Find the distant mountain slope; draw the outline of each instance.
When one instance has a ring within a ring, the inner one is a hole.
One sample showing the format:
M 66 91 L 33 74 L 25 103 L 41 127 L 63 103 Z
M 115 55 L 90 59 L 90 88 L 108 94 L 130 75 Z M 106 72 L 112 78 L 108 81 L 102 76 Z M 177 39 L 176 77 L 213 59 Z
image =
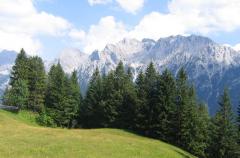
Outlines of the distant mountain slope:
M 195 158 L 192 155 L 176 147 L 161 141 L 139 136 L 122 130 L 114 129 L 92 129 L 88 130 L 74 129 L 73 130 L 67 129 L 59 129 L 40 127 L 35 122 L 34 114 L 29 112 L 21 111 L 20 113 L 16 114 L 0 110 L 0 128 L 1 126 L 0 135 L 1 140 L 0 143 L 0 153 L 1 157 L 8 158 L 18 157 L 19 158 L 28 158 L 32 157 L 37 158 L 47 157 L 56 158 L 81 158 L 85 157 L 90 158 L 152 158 Z
M 239 98 L 240 99 L 240 75 L 240 53 L 229 47 L 218 44 L 208 38 L 194 35 L 188 36 L 182 36 L 171 36 L 166 38 L 162 38 L 157 41 L 149 39 L 143 39 L 141 42 L 134 39 L 125 39 L 115 44 L 109 44 L 101 51 L 95 51 L 86 58 L 86 55 L 74 62 L 79 63 L 74 67 L 78 69 L 79 79 L 83 91 L 86 91 L 87 86 L 86 86 L 95 68 L 98 67 L 102 73 L 106 73 L 115 68 L 118 62 L 122 60 L 125 66 L 129 66 L 132 68 L 135 78 L 141 69 L 145 69 L 148 64 L 153 61 L 158 71 L 160 72 L 166 68 L 170 69 L 175 75 L 181 67 L 185 68 L 189 75 L 190 81 L 194 83 L 197 89 L 199 98 L 209 104 L 211 114 L 215 112 L 217 108 L 217 100 L 225 85 L 229 87 L 235 108 Z M 61 63 L 66 62 L 68 52 L 66 50 L 65 57 L 60 59 Z

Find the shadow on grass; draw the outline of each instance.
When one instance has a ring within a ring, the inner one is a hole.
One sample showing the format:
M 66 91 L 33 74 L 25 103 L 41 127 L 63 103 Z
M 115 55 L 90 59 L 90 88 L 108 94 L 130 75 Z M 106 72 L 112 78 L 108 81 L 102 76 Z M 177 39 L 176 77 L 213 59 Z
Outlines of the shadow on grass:
M 185 158 L 192 158 L 190 156 L 182 152 L 175 149 L 174 150 L 174 151 L 181 155 Z

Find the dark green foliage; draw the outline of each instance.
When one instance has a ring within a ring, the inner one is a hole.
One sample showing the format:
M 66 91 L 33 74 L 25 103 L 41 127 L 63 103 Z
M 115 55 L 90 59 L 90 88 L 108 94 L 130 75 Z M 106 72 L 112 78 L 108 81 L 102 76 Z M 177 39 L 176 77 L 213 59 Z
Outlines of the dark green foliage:
M 206 149 L 208 144 L 207 140 L 208 130 L 208 114 L 206 110 L 201 106 L 199 108 L 197 101 L 195 90 L 193 86 L 188 84 L 187 75 L 183 68 L 179 71 L 177 78 L 177 86 L 176 113 L 175 115 L 176 117 L 174 122 L 175 126 L 174 130 L 175 134 L 176 144 L 181 147 L 200 157 L 206 157 L 205 152 Z
M 141 128 L 144 132 L 144 134 L 150 136 L 155 137 L 157 136 L 156 131 L 155 131 L 159 123 L 158 117 L 159 109 L 157 101 L 158 96 L 157 91 L 157 81 L 158 75 L 154 67 L 153 63 L 150 63 L 146 70 L 144 77 L 144 81 L 142 85 L 138 85 L 141 87 L 137 88 L 140 90 L 142 87 L 145 92 L 144 93 L 144 98 L 139 98 L 143 104 L 140 106 L 139 113 L 139 119 L 141 119 L 137 122 L 141 122 Z M 141 80 L 143 79 L 138 79 Z M 140 82 L 142 81 L 137 81 Z
M 28 72 L 29 68 L 27 55 L 26 54 L 24 50 L 25 49 L 21 49 L 21 50 L 17 57 L 15 61 L 15 65 L 12 68 L 11 74 L 10 77 L 10 84 L 12 87 L 15 83 L 15 82 L 19 80 L 19 79 L 24 80 L 27 82 L 28 82 Z
M 81 111 L 80 115 L 81 121 L 83 127 L 92 128 L 94 128 L 103 127 L 104 119 L 104 111 L 103 104 L 104 106 L 103 97 L 103 86 L 102 81 L 98 68 L 97 68 L 91 78 L 87 92 L 86 97 L 85 97 L 83 106 L 81 107 Z
M 72 115 L 72 119 L 76 119 L 80 116 L 78 116 L 80 110 L 81 104 L 83 99 L 82 98 L 80 87 L 77 76 L 77 72 L 76 70 L 74 71 L 73 72 L 70 79 L 71 95 L 73 102 L 73 108 L 74 114 Z
M 137 110 L 137 95 L 132 79 L 133 79 L 131 71 L 131 69 L 129 68 L 126 75 L 125 73 L 119 75 L 121 75 L 124 82 L 124 86 L 116 92 L 118 92 L 121 97 L 121 101 L 119 98 L 120 103 L 118 107 L 117 108 L 117 113 L 118 113 L 116 121 L 116 127 L 127 129 L 134 129 L 135 127 L 136 118 Z M 120 65 L 123 68 L 121 65 L 121 62 Z M 120 76 L 118 77 L 121 78 Z M 115 82 L 117 82 L 116 80 Z
M 29 92 L 30 94 L 28 100 L 28 109 L 30 109 L 33 111 L 42 111 L 44 107 L 44 101 L 46 85 L 46 79 L 45 70 L 43 62 L 41 58 L 36 56 L 37 57 L 30 57 L 29 59 L 29 63 L 28 82 Z
M 45 111 L 41 111 L 39 114 L 39 115 L 36 119 L 37 123 L 40 125 L 48 127 L 56 127 L 57 126 L 54 121 Z
M 24 50 L 22 49 L 20 53 L 18 55 L 16 59 L 15 64 L 12 68 L 12 70 L 10 76 L 10 85 L 6 90 L 4 94 L 3 99 L 4 104 L 12 106 L 17 106 L 20 108 L 26 108 L 26 107 L 28 100 L 29 93 L 28 84 L 28 59 Z
M 30 57 L 28 58 L 24 50 L 22 49 L 20 53 L 18 55 L 16 59 L 15 64 L 12 69 L 10 77 L 10 86 L 5 93 L 6 95 L 4 100 L 5 104 L 10 105 L 14 105 L 19 103 L 14 103 L 21 98 L 22 98 L 22 102 L 18 104 L 25 104 L 20 107 L 23 108 L 28 109 L 34 111 L 39 111 L 43 110 L 44 106 L 44 101 L 45 93 L 44 95 L 46 85 L 45 74 L 45 70 L 44 65 L 41 58 L 39 57 Z M 26 97 L 26 96 L 29 98 L 23 98 L 23 96 Z
M 159 112 L 158 117 L 159 125 L 157 129 L 156 130 L 158 137 L 162 139 L 163 140 L 174 143 L 174 136 L 175 132 L 174 129 L 175 123 L 174 125 L 176 108 L 175 102 L 176 100 L 176 86 L 175 79 L 171 73 L 171 72 L 167 70 L 166 69 L 158 79 L 158 85 L 157 83 L 158 92 L 158 102 Z
M 54 121 L 58 126 L 62 126 L 63 119 L 62 117 L 64 113 L 64 108 L 62 103 L 64 99 L 65 95 L 64 93 L 65 87 L 65 75 L 59 62 L 57 65 L 53 65 L 50 70 L 48 76 L 47 88 L 45 101 L 46 111 L 48 114 Z
M 236 158 L 240 156 L 238 152 L 239 152 L 239 150 L 237 144 L 237 136 L 236 127 L 234 123 L 234 116 L 233 116 L 230 98 L 227 89 L 224 89 L 224 92 L 219 101 L 220 110 L 219 108 L 219 110 L 213 119 L 211 134 L 211 142 L 209 152 L 209 156 L 211 157 L 226 158 Z
M 147 101 L 146 94 L 147 96 L 145 89 L 145 74 L 141 71 L 138 75 L 136 81 L 136 86 L 137 96 L 138 100 L 137 98 L 137 103 L 138 105 L 136 111 L 137 109 L 136 120 L 136 125 L 135 123 L 136 129 L 141 133 L 145 133 L 143 132 L 146 128 L 145 127 L 145 122 L 144 124 L 145 118 L 144 108 L 147 106 Z
M 27 104 L 29 93 L 27 85 L 27 82 L 24 80 L 20 80 L 20 79 L 16 81 L 15 81 L 11 88 L 6 92 L 4 97 L 5 99 L 5 101 L 4 102 L 11 106 L 16 106 L 20 108 L 21 110 L 21 108 L 25 108 L 25 107 Z
M 176 104 L 177 108 L 176 112 L 175 131 L 176 135 L 175 136 L 176 144 L 185 148 L 186 148 L 189 142 L 189 138 L 191 134 L 190 135 L 191 130 L 189 127 L 192 121 L 190 117 L 189 118 L 189 113 L 191 109 L 190 107 L 189 88 L 188 82 L 187 80 L 187 76 L 184 70 L 185 69 L 180 69 L 177 76 L 177 97 Z
M 200 104 L 198 107 L 197 112 L 196 119 L 194 123 L 195 124 L 194 133 L 194 140 L 191 147 L 190 151 L 195 155 L 199 157 L 203 158 L 207 157 L 206 153 L 207 149 L 209 146 L 209 138 L 210 128 L 209 130 L 210 124 L 210 117 L 208 111 L 207 106 L 203 104 Z

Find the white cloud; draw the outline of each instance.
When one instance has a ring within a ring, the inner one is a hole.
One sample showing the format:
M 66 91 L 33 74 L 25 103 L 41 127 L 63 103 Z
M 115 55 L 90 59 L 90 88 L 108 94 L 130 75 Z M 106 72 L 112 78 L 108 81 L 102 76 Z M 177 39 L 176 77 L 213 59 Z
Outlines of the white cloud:
M 143 38 L 152 38 L 158 40 L 159 38 L 173 35 L 182 34 L 182 35 L 195 33 L 196 34 L 208 35 L 209 33 L 218 32 L 230 32 L 235 30 L 240 27 L 240 22 L 239 18 L 240 12 L 240 5 L 239 0 L 171 0 L 168 4 L 168 13 L 152 12 L 146 15 L 141 19 L 137 25 L 132 27 L 132 29 L 127 29 L 122 22 L 118 22 L 112 17 L 108 17 L 106 21 L 102 18 L 99 23 L 90 27 L 89 31 L 85 33 L 84 37 L 82 37 L 82 45 L 85 51 L 89 52 L 94 49 L 100 49 L 104 47 L 108 42 L 113 43 L 125 37 L 135 38 L 140 40 Z M 143 6 L 144 0 L 116 0 L 122 8 L 129 12 L 134 13 L 138 10 Z M 115 25 L 110 28 L 107 23 L 111 23 Z
M 112 0 L 88 0 L 88 2 L 91 6 L 99 4 L 106 4 L 112 2 Z
M 41 12 L 37 11 L 33 4 L 33 0 L 1 0 L 0 7 L 0 49 L 6 49 L 18 51 L 23 47 L 28 53 L 33 54 L 39 53 L 41 50 L 41 44 L 37 37 L 38 35 L 57 36 L 61 36 L 67 33 L 72 26 L 68 21 L 64 19 L 45 12 Z
M 118 5 L 124 10 L 129 13 L 136 14 L 136 12 L 140 10 L 143 6 L 144 4 L 144 0 L 115 0 Z M 88 0 L 88 3 L 92 6 L 94 5 L 105 4 L 103 5 L 107 4 L 112 3 L 112 0 Z
M 160 38 L 161 37 L 166 37 L 171 35 L 184 34 L 186 30 L 185 26 L 181 22 L 177 16 L 170 14 L 162 14 L 157 12 L 153 12 L 149 14 L 143 17 L 143 18 L 139 23 L 139 24 L 135 26 L 133 30 L 130 31 L 128 35 L 132 38 L 136 38 L 140 40 L 144 38 L 151 38 L 156 40 Z
M 76 31 L 71 35 L 69 36 L 75 36 L 74 38 L 79 40 L 80 44 L 81 45 L 83 46 L 83 51 L 87 53 L 91 53 L 93 50 L 98 49 L 100 50 L 104 48 L 107 43 L 113 43 L 118 41 L 127 36 L 127 32 L 125 27 L 123 23 L 121 22 L 117 22 L 113 16 L 109 16 L 101 18 L 98 24 L 90 26 L 89 30 L 85 33 L 84 34 L 82 30 Z
M 122 8 L 127 12 L 135 14 L 136 12 L 142 8 L 144 4 L 144 0 L 116 0 L 116 1 L 120 6 Z
M 234 50 L 239 51 L 240 51 L 240 43 L 238 44 L 237 44 L 234 46 L 233 47 Z
M 188 30 L 203 33 L 208 33 L 214 31 L 232 31 L 240 26 L 240 21 L 238 17 L 240 14 L 240 5 L 239 0 L 193 0 L 195 1 L 189 0 L 172 0 L 169 4 L 168 6 L 170 14 L 179 16 L 188 29 Z

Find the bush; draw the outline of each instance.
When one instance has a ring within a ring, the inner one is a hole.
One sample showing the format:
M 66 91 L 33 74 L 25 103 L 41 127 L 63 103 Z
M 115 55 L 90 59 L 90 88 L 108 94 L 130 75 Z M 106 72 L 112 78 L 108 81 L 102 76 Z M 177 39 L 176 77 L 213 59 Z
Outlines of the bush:
M 56 127 L 56 124 L 55 124 L 53 119 L 44 112 L 40 113 L 36 120 L 38 121 L 36 122 L 40 125 L 50 127 Z

